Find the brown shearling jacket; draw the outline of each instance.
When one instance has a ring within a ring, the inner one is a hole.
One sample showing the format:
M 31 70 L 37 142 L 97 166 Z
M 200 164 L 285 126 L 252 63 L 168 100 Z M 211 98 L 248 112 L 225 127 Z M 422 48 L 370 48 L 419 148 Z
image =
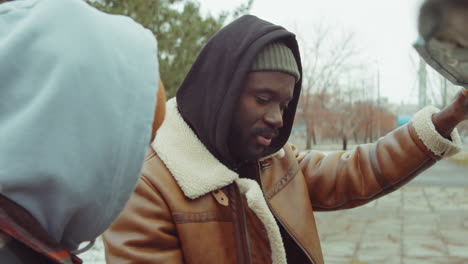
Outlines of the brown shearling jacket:
M 279 152 L 256 163 L 249 164 L 241 171 L 234 172 L 220 164 L 203 146 L 180 116 L 175 101 L 168 101 L 166 119 L 148 152 L 137 188 L 120 217 L 104 235 L 107 263 L 205 263 L 324 263 L 313 212 L 351 208 L 364 204 L 395 190 L 435 163 L 439 158 L 456 153 L 459 137 L 456 131 L 451 134 L 452 140 L 443 139 L 431 125 L 431 115 L 436 110 L 428 108 L 417 114 L 412 123 L 399 128 L 372 144 L 361 145 L 350 151 L 343 151 L 326 154 L 314 151 L 298 153 L 293 146 L 288 144 Z

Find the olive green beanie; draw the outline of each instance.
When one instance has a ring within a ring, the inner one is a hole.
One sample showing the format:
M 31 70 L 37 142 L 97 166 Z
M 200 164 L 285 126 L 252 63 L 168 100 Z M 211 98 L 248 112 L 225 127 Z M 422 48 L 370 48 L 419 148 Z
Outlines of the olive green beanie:
M 298 67 L 294 56 L 291 50 L 282 42 L 274 42 L 266 45 L 260 53 L 256 57 L 252 65 L 251 71 L 274 71 L 283 72 L 291 75 L 295 77 L 296 81 L 300 80 L 300 75 Z

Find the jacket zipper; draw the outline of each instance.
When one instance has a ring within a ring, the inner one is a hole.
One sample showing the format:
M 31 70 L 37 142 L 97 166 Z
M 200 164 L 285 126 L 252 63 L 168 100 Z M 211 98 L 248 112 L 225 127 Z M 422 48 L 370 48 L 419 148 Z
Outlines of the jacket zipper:
M 251 258 L 250 245 L 248 237 L 248 231 L 246 222 L 245 209 L 242 197 L 238 188 L 236 184 L 234 187 L 234 192 L 238 202 L 239 200 L 239 214 L 240 212 L 239 227 L 240 231 L 243 232 L 243 237 L 241 234 L 241 238 L 242 250 L 243 250 L 245 254 L 244 255 L 245 257 L 243 261 L 247 261 L 242 263 L 248 264 L 252 263 Z
M 272 208 L 269 201 L 266 198 L 265 200 L 270 210 L 275 217 L 278 222 L 282 225 L 285 230 L 291 237 L 297 245 L 298 245 L 308 258 L 312 264 L 315 264 L 314 260 L 312 258 L 309 254 L 304 248 L 297 240 L 288 230 L 285 226 L 283 222 L 281 220 L 276 214 Z M 256 169 L 258 179 L 259 179 L 261 186 L 260 186 L 263 192 L 263 184 L 261 176 L 260 167 L 258 163 L 257 165 L 257 171 Z

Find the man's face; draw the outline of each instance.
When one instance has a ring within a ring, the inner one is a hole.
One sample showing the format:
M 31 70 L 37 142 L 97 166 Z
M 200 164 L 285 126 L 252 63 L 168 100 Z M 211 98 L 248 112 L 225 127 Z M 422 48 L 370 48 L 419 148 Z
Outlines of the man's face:
M 253 161 L 263 157 L 266 151 L 274 138 L 278 136 L 278 131 L 283 125 L 283 112 L 287 108 L 289 103 L 293 98 L 295 79 L 292 75 L 280 72 L 252 72 L 248 74 L 246 83 L 243 91 L 239 99 L 238 105 L 235 111 L 229 145 L 230 149 L 238 161 Z

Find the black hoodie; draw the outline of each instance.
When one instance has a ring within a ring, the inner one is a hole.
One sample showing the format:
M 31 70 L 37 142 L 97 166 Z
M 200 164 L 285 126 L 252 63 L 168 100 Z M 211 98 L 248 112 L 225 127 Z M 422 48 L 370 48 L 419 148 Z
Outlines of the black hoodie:
M 302 76 L 302 70 L 297 42 L 294 34 L 279 26 L 275 25 L 251 15 L 246 15 L 236 20 L 222 29 L 213 36 L 205 46 L 200 53 L 177 93 L 176 97 L 179 110 L 182 116 L 210 152 L 225 165 L 232 168 L 237 166 L 237 162 L 229 150 L 228 145 L 233 115 L 236 108 L 246 80 L 247 75 L 256 56 L 268 43 L 282 41 L 292 50 L 298 65 L 299 70 Z M 296 83 L 293 99 L 284 113 L 283 126 L 267 151 L 267 155 L 274 153 L 281 149 L 288 140 L 291 130 L 301 88 L 301 80 Z

